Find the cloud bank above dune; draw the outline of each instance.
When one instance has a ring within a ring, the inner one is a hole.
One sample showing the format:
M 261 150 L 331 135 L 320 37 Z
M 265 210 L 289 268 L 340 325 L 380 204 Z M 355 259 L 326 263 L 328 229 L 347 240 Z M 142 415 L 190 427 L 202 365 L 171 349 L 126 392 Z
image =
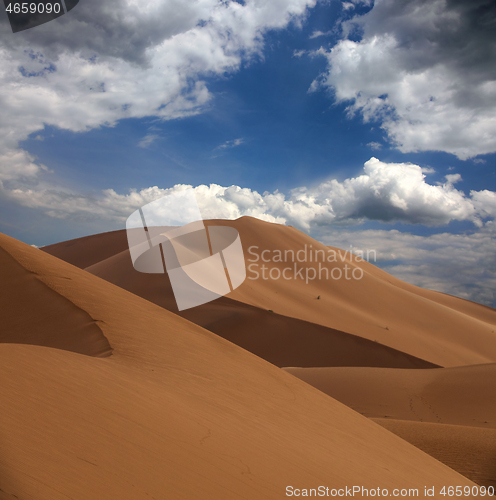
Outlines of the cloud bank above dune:
M 331 179 L 312 187 L 298 187 L 286 194 L 277 191 L 260 193 L 240 186 L 201 185 L 194 188 L 204 218 L 216 218 L 233 219 L 246 215 L 273 222 L 290 224 L 307 231 L 328 226 L 357 225 L 369 220 L 438 226 L 447 224 L 452 221 L 469 221 L 482 228 L 485 220 L 496 217 L 496 193 L 488 190 L 471 191 L 469 197 L 453 185 L 462 178 L 457 174 L 448 175 L 444 184 L 429 184 L 420 166 L 408 163 L 385 163 L 373 157 L 364 164 L 362 175 L 342 180 Z M 16 189 L 11 192 L 12 198 L 24 205 L 44 210 L 51 216 L 61 218 L 102 218 L 111 220 L 124 221 L 130 213 L 145 204 L 166 195 L 192 187 L 188 185 L 177 185 L 169 188 L 155 186 L 139 190 L 132 190 L 127 194 L 119 194 L 111 189 L 103 191 L 99 196 L 89 196 L 53 190 L 40 191 Z
M 235 219 L 242 216 L 252 216 L 266 221 L 292 225 L 311 234 L 317 239 L 329 245 L 347 249 L 373 249 L 377 258 L 375 263 L 395 276 L 410 283 L 480 302 L 491 306 L 495 304 L 496 274 L 496 248 L 495 241 L 496 193 L 488 190 L 472 191 L 468 195 L 454 186 L 461 180 L 460 174 L 448 174 L 444 184 L 430 184 L 420 166 L 407 163 L 387 163 L 372 157 L 365 165 L 361 175 L 340 181 L 332 179 L 311 187 L 300 187 L 285 194 L 281 192 L 263 193 L 238 186 L 202 185 L 193 187 L 204 218 Z M 37 191 L 14 190 L 11 194 L 19 203 L 42 210 L 52 217 L 77 220 L 102 219 L 120 224 L 136 209 L 161 197 L 192 187 L 188 185 L 177 185 L 169 188 L 151 187 L 122 194 L 107 189 L 96 196 L 87 196 L 53 190 Z M 361 225 L 369 220 L 415 224 L 441 227 L 452 221 L 467 221 L 473 223 L 473 230 L 462 234 L 441 233 L 430 235 L 417 235 L 395 230 L 362 229 Z

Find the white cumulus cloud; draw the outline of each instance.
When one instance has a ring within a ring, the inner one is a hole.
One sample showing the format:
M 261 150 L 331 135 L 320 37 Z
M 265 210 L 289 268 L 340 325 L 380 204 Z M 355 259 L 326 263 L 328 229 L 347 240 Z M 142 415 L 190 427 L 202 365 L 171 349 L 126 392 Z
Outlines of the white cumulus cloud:
M 379 121 L 393 143 L 403 152 L 434 150 L 451 153 L 462 159 L 496 151 L 496 38 L 494 34 L 496 11 L 492 0 L 429 1 L 419 0 L 377 0 L 371 11 L 344 24 L 344 34 L 362 32 L 361 40 L 345 38 L 330 50 L 320 49 L 319 53 L 328 59 L 328 71 L 313 83 L 311 90 L 321 86 L 331 89 L 337 102 L 349 102 L 348 111 L 351 115 L 360 112 L 365 121 Z
M 281 28 L 304 14 L 316 0 L 247 0 L 243 4 L 233 1 L 209 0 L 194 0 L 187 2 L 176 0 L 157 0 L 142 2 L 131 0 L 85 0 L 65 16 L 34 29 L 12 34 L 5 15 L 0 22 L 0 180 L 4 192 L 19 188 L 29 176 L 31 185 L 42 168 L 31 155 L 19 148 L 19 142 L 47 125 L 78 132 L 102 126 L 111 126 L 121 119 L 153 116 L 166 120 L 190 115 L 202 111 L 211 97 L 205 82 L 205 77 L 236 71 L 242 62 L 260 54 L 263 46 L 263 37 L 267 30 Z M 142 145 L 149 144 L 150 136 Z
M 482 227 L 485 219 L 496 218 L 496 193 L 491 191 L 472 191 L 469 196 L 455 188 L 453 183 L 460 179 L 458 174 L 447 175 L 447 183 L 436 185 L 427 183 L 421 167 L 410 163 L 385 163 L 373 157 L 364 164 L 363 174 L 340 181 L 332 179 L 311 187 L 298 187 L 285 194 L 277 191 L 262 193 L 238 186 L 202 185 L 194 187 L 203 217 L 232 219 L 247 215 L 269 221 L 290 224 L 304 230 L 310 231 L 333 225 L 355 225 L 370 220 L 439 226 L 454 220 L 472 222 L 478 227 Z M 53 217 L 66 218 L 99 218 L 124 221 L 128 215 L 141 206 L 163 196 L 192 186 L 178 185 L 166 188 L 152 187 L 141 190 L 133 190 L 127 194 L 119 194 L 110 189 L 91 196 L 52 189 L 13 189 L 9 195 L 20 204 L 44 210 Z

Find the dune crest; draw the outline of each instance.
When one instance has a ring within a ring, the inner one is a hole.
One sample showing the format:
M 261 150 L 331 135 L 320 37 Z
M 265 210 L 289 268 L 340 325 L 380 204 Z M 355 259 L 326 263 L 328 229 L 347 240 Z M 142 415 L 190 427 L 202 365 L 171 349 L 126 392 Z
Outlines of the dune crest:
M 0 240 L 0 267 L 2 271 L 2 285 L 0 289 L 0 303 L 2 307 L 0 343 L 12 343 L 29 344 L 57 348 L 91 356 L 102 357 L 110 356 L 112 351 L 110 344 L 99 326 L 98 321 L 94 319 L 85 311 L 48 285 L 44 275 L 28 270 L 6 251 Z
M 430 368 L 438 366 L 397 350 L 358 336 L 313 323 L 282 315 L 222 296 L 213 302 L 180 312 L 177 311 L 171 286 L 167 275 L 138 273 L 133 268 L 128 251 L 123 251 L 87 268 L 87 271 L 168 310 L 172 311 L 280 367 L 289 366 L 374 366 L 404 368 Z
M 316 262 L 314 253 L 311 262 L 262 262 L 261 252 L 266 251 L 265 258 L 276 255 L 276 251 L 289 252 L 286 256 L 303 256 L 305 250 L 328 252 L 329 248 L 292 227 L 265 222 L 248 216 L 232 221 L 218 220 L 206 221 L 207 225 L 229 225 L 235 227 L 240 234 L 247 266 L 247 278 L 241 286 L 226 297 L 265 310 L 271 310 L 280 315 L 312 323 L 367 339 L 438 366 L 456 366 L 496 362 L 496 310 L 458 298 L 414 286 L 395 278 L 368 262 L 357 259 L 345 250 L 331 248 L 337 261 Z M 90 272 L 177 313 L 173 295 L 166 276 L 139 273 L 132 268 L 127 248 L 122 250 L 125 231 L 99 234 L 99 247 L 92 251 L 89 240 L 83 238 L 46 247 L 42 249 L 72 263 L 93 262 L 86 269 Z M 287 267 L 317 266 L 321 264 L 331 275 L 334 268 L 345 274 L 345 267 L 363 272 L 362 279 L 326 279 L 324 273 L 321 279 L 313 279 L 306 283 L 300 279 L 262 279 L 261 264 L 276 270 L 275 277 Z M 100 248 L 107 241 L 108 253 L 102 253 Z M 258 270 L 259 278 L 253 279 L 256 275 L 253 270 Z M 207 305 L 212 307 L 223 298 Z

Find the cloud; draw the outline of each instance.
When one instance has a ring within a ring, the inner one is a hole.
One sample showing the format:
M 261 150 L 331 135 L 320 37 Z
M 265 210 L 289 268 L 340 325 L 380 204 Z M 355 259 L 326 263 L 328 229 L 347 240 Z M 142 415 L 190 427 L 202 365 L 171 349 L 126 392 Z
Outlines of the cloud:
M 431 174 L 436 173 L 436 170 L 432 167 L 422 167 L 422 173 L 427 174 Z
M 496 192 L 487 190 L 481 191 L 471 191 L 472 201 L 477 212 L 481 214 L 482 217 L 489 217 L 496 218 Z
M 330 229 L 316 237 L 324 243 L 357 253 L 362 250 L 364 257 L 369 249 L 369 261 L 398 278 L 415 285 L 453 295 L 495 307 L 496 303 L 496 225 L 491 221 L 482 229 L 464 234 L 441 233 L 428 236 L 421 236 L 395 230 L 362 230 L 354 231 Z
M 462 179 L 461 175 L 459 174 L 447 174 L 446 176 L 445 174 L 446 181 L 450 184 L 454 184 L 461 181 Z
M 312 85 L 331 89 L 337 102 L 349 102 L 348 114 L 360 113 L 365 121 L 379 121 L 393 143 L 403 152 L 434 150 L 451 153 L 462 159 L 496 151 L 496 38 L 494 34 L 496 11 L 493 0 L 402 0 L 381 0 L 368 13 L 343 24 L 344 35 L 352 34 L 354 39 L 343 39 L 329 51 L 319 50 L 328 60 L 328 70 Z M 360 41 L 355 41 L 359 31 L 363 35 Z
M 496 192 L 486 190 L 470 192 L 469 196 L 455 189 L 453 183 L 459 180 L 459 174 L 447 175 L 445 184 L 432 185 L 427 183 L 421 166 L 405 163 L 386 163 L 372 157 L 365 165 L 361 175 L 339 181 L 332 179 L 311 187 L 296 188 L 285 194 L 277 191 L 260 193 L 240 186 L 201 185 L 194 188 L 203 218 L 233 219 L 247 215 L 271 222 L 291 225 L 310 232 L 314 237 L 327 244 L 345 249 L 374 249 L 378 258 L 377 265 L 399 278 L 418 285 L 494 306 L 496 285 Z M 192 187 L 188 185 L 176 185 L 168 188 L 152 187 L 121 194 L 112 189 L 89 195 L 57 189 L 12 189 L 8 195 L 19 204 L 42 211 L 51 217 L 85 222 L 99 220 L 116 222 L 122 226 L 130 214 L 140 207 L 163 196 Z M 473 232 L 460 235 L 444 233 L 424 237 L 394 230 L 360 230 L 359 225 L 367 220 L 390 222 L 420 223 L 435 226 L 444 225 L 453 220 L 472 221 L 477 226 Z M 345 226 L 356 226 L 352 231 Z
M 323 227 L 355 225 L 371 220 L 393 223 L 398 222 L 436 226 L 447 224 L 453 220 L 473 222 L 477 227 L 482 227 L 485 219 L 496 218 L 496 193 L 491 191 L 472 191 L 469 197 L 454 187 L 453 183 L 460 179 L 458 174 L 448 175 L 446 184 L 432 185 L 427 183 L 421 167 L 408 163 L 386 163 L 372 157 L 365 165 L 361 175 L 341 181 L 331 179 L 312 187 L 301 187 L 291 190 L 287 195 L 277 191 L 263 194 L 237 186 L 225 187 L 215 184 L 194 187 L 204 217 L 233 219 L 245 215 L 256 217 L 269 221 L 290 224 L 304 230 L 313 231 Z M 9 194 L 10 198 L 25 206 L 43 210 L 52 217 L 86 219 L 97 218 L 124 221 L 128 215 L 141 206 L 165 195 L 191 186 L 177 185 L 170 188 L 149 187 L 140 191 L 133 190 L 128 194 L 119 194 L 110 188 L 97 195 L 87 196 L 67 191 L 26 189 L 13 189 Z
M 79 133 L 101 126 L 113 126 L 121 119 L 153 116 L 166 120 L 193 115 L 205 109 L 211 97 L 204 78 L 237 71 L 242 62 L 261 56 L 264 35 L 268 30 L 282 28 L 305 14 L 307 8 L 313 6 L 316 0 L 247 0 L 242 4 L 234 1 L 198 0 L 187 2 L 176 0 L 153 0 L 145 3 L 132 0 L 86 0 L 65 16 L 44 25 L 12 35 L 6 16 L 0 19 L 0 101 L 2 109 L 0 116 L 0 179 L 4 192 L 27 186 L 31 189 L 43 170 L 34 157 L 18 147 L 21 140 L 49 125 Z
M 310 39 L 319 38 L 317 37 L 327 36 L 330 34 L 332 34 L 332 31 L 323 32 L 319 30 L 315 30 L 309 37 Z
M 159 136 L 155 134 L 148 134 L 142 138 L 140 142 L 139 140 L 138 146 L 142 148 L 146 148 L 152 144 L 155 140 L 159 138 Z
M 370 142 L 366 145 L 368 146 L 373 150 L 378 150 L 382 149 L 382 144 L 377 142 Z
M 218 148 L 215 149 L 226 149 L 236 147 L 244 143 L 244 139 L 242 138 L 236 138 L 238 139 L 231 140 L 224 143 L 216 147 Z
M 496 273 L 496 191 L 470 191 L 470 197 L 452 186 L 459 178 L 458 174 L 448 175 L 444 185 L 428 185 L 419 165 L 386 163 L 373 158 L 366 163 L 362 175 L 341 181 L 329 180 L 311 188 L 303 187 L 294 189 L 287 194 L 277 192 L 260 194 L 256 191 L 238 186 L 202 185 L 194 187 L 203 218 L 233 219 L 247 215 L 271 222 L 289 224 L 308 231 L 317 239 L 327 244 L 349 250 L 373 250 L 372 255 L 377 257 L 377 265 L 397 277 L 416 285 L 495 306 Z M 23 205 L 41 210 L 51 217 L 81 221 L 104 220 L 117 222 L 123 225 L 127 217 L 138 208 L 161 197 L 192 187 L 188 185 L 177 185 L 169 188 L 151 187 L 121 195 L 111 188 L 95 195 L 85 195 L 59 190 L 13 190 L 11 196 Z M 361 230 L 357 225 L 366 220 L 444 225 L 453 220 L 470 220 L 477 224 L 475 230 L 464 234 L 441 233 L 428 236 L 421 236 L 395 230 Z
M 358 5 L 359 6 L 370 6 L 372 2 L 372 0 L 353 0 L 349 1 L 344 1 L 342 2 L 342 6 L 343 10 L 347 11 L 353 9 Z
M 354 8 L 357 6 L 364 6 L 366 7 L 371 5 L 373 0 L 353 0 L 349 1 L 343 1 L 342 4 L 342 8 L 345 10 L 349 10 Z

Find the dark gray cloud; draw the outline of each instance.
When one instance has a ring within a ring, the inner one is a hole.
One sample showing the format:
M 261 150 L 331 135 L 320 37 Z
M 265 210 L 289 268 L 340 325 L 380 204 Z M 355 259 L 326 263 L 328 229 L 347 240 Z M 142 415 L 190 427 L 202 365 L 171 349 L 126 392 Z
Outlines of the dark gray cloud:
M 382 35 L 386 32 L 394 36 L 398 43 L 398 48 L 403 49 L 402 55 L 406 57 L 405 68 L 415 71 L 440 63 L 448 64 L 458 71 L 470 71 L 467 75 L 477 81 L 496 79 L 496 2 L 489 0 L 379 0 L 367 15 L 352 21 L 362 28 L 366 38 Z
M 62 52 L 81 52 L 83 56 L 114 57 L 138 64 L 147 64 L 146 50 L 175 35 L 193 28 L 203 19 L 207 19 L 217 3 L 213 0 L 204 1 L 200 0 L 187 2 L 179 0 L 170 0 L 166 2 L 128 2 L 121 0 L 83 0 L 70 13 L 48 24 L 16 34 L 15 38 L 8 35 L 10 29 L 5 17 L 0 26 L 0 39 L 3 46 L 14 49 L 21 44 L 44 49 L 48 57 L 55 58 Z

